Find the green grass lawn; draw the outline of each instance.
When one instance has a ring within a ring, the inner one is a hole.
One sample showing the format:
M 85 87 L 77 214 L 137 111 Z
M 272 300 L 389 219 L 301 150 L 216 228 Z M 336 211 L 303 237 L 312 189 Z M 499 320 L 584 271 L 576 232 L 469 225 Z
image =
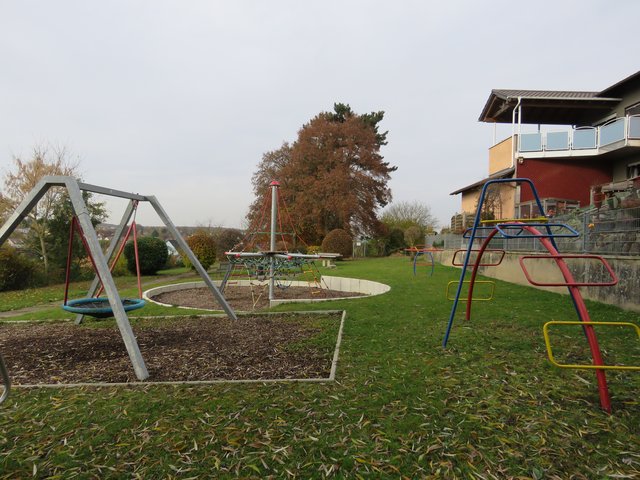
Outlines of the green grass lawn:
M 389 284 L 392 292 L 376 297 L 315 304 L 282 305 L 279 310 L 346 309 L 347 316 L 335 384 L 230 384 L 206 386 L 162 386 L 65 389 L 13 390 L 10 399 L 0 407 L 0 478 L 225 478 L 382 478 L 640 478 L 640 372 L 608 372 L 614 414 L 601 412 L 594 372 L 556 369 L 547 361 L 541 325 L 548 320 L 574 320 L 576 315 L 569 297 L 497 281 L 494 301 L 475 303 L 472 321 L 465 322 L 461 305 L 446 351 L 441 346 L 452 302 L 445 300 L 446 282 L 458 279 L 459 270 L 438 265 L 432 278 L 424 272 L 414 278 L 409 260 L 399 257 L 343 262 L 326 274 L 372 279 Z M 640 363 L 640 343 L 633 332 L 613 329 L 599 332 L 610 361 Z M 579 330 L 558 330 L 553 339 L 558 357 L 587 361 Z M 640 315 L 593 302 L 587 302 L 592 320 L 640 322 Z M 0 293 L 0 305 L 13 296 Z

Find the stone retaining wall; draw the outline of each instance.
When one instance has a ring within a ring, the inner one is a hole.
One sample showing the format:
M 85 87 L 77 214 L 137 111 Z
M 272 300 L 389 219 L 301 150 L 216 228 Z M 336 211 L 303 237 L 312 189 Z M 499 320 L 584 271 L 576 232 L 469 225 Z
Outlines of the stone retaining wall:
M 607 287 L 581 287 L 580 291 L 584 298 L 618 306 L 627 310 L 640 311 L 640 257 L 612 256 L 603 256 L 612 268 L 619 280 L 618 285 Z M 507 252 L 501 264 L 494 267 L 480 267 L 479 272 L 485 276 L 509 282 L 564 294 L 568 294 L 568 289 L 564 287 L 539 287 L 531 285 L 526 279 L 519 262 L 520 257 L 528 254 L 523 252 Z M 575 277 L 581 281 L 594 283 L 608 281 L 609 275 L 601 268 L 593 268 L 594 262 L 577 259 L 572 261 L 571 269 Z M 553 265 L 547 265 L 547 262 L 527 262 L 526 266 L 532 277 L 539 282 L 552 282 L 559 280 L 557 268 Z M 444 265 L 451 266 L 455 250 L 443 250 L 434 254 L 435 260 Z M 465 257 L 459 253 L 458 261 L 462 261 Z M 540 255 L 541 251 L 534 254 Z

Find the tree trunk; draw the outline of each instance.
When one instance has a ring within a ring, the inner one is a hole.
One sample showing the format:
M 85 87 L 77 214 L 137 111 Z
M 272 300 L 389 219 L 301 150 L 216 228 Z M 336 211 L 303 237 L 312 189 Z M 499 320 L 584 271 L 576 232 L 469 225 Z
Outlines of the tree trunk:
M 42 257 L 43 259 L 43 264 L 45 277 L 48 279 L 49 267 L 49 262 L 45 239 L 44 232 L 37 232 L 39 239 Z

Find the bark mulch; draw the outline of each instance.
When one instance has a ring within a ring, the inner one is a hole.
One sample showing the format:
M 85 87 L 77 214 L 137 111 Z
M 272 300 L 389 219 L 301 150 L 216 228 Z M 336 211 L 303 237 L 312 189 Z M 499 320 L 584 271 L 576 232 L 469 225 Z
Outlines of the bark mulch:
M 206 286 L 163 293 L 153 296 L 153 300 L 169 305 L 208 309 L 221 309 L 210 290 Z M 224 292 L 225 299 L 233 309 L 241 311 L 250 311 L 269 307 L 269 303 L 267 286 L 242 287 L 234 285 L 228 285 Z M 307 299 L 353 297 L 365 295 L 355 292 L 346 292 L 315 288 L 293 286 L 283 289 L 277 288 L 274 293 L 275 299 Z
M 329 377 L 333 349 L 322 348 L 305 341 L 319 334 L 323 328 L 311 320 L 312 316 L 292 315 L 240 316 L 237 323 L 225 317 L 185 317 L 157 320 L 140 320 L 133 329 L 152 381 L 228 380 L 233 379 L 322 378 Z M 71 323 L 26 323 L 0 324 L 0 347 L 14 384 L 102 382 L 128 382 L 137 380 L 115 320 L 105 322 L 91 321 L 79 326 Z M 337 333 L 340 315 L 332 315 L 329 322 Z

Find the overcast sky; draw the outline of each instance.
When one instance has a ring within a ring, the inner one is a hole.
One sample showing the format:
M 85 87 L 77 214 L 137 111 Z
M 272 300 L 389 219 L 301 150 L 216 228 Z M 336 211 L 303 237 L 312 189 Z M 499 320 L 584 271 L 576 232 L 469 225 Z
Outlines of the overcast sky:
M 15 155 L 27 158 L 35 145 L 65 146 L 79 162 L 84 182 L 157 197 L 177 225 L 240 226 L 252 198 L 251 177 L 263 154 L 295 140 L 300 127 L 320 112 L 332 110 L 334 102 L 349 103 L 355 112 L 385 111 L 381 129 L 388 130 L 388 145 L 381 150 L 386 160 L 398 167 L 390 183 L 395 201 L 417 201 L 429 205 L 442 226 L 460 209 L 460 197 L 448 193 L 486 176 L 493 128 L 477 121 L 492 88 L 552 89 L 600 91 L 640 69 L 635 19 L 640 18 L 639 0 L 518 1 L 514 0 L 417 1 L 187 0 L 0 0 L 0 167 L 4 176 Z M 147 206 L 137 217 L 143 225 L 161 224 Z M 111 221 L 118 222 L 124 205 L 110 201 Z M 498 131 L 501 138 L 511 133 L 509 128 Z

